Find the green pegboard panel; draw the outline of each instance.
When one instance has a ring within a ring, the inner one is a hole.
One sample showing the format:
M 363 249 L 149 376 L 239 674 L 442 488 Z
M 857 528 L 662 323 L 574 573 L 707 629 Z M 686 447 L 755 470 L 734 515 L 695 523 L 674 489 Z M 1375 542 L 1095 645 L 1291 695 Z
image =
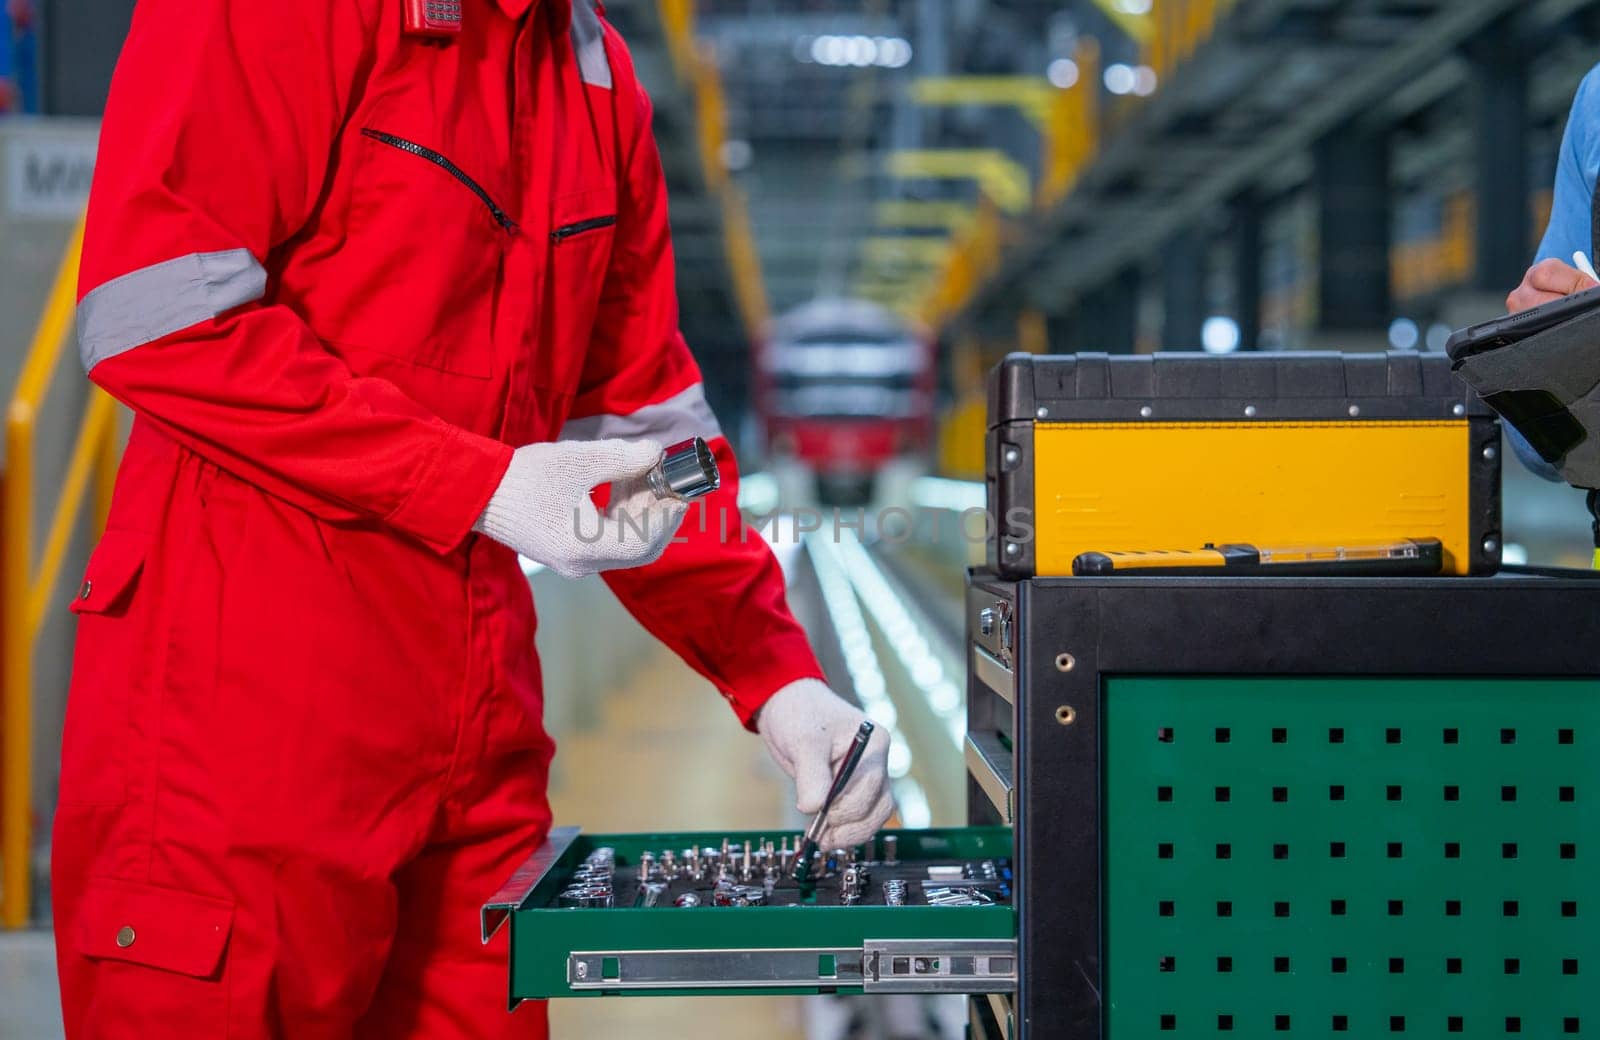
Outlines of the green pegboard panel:
M 1600 1037 L 1600 680 L 1381 678 L 1139 678 L 1108 679 L 1103 708 L 1104 961 L 1107 1040 L 1215 1036 Z

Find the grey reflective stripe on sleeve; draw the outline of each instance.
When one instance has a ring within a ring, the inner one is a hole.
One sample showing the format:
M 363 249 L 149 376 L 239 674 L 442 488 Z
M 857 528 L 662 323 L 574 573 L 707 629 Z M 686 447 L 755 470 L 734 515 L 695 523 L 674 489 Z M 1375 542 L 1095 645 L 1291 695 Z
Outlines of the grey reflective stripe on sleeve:
M 626 415 L 606 414 L 571 420 L 563 426 L 559 439 L 564 441 L 613 439 L 653 439 L 666 446 L 698 435 L 709 440 L 722 435 L 720 426 L 705 399 L 702 384 L 697 384 L 661 402 L 642 407 Z
M 570 34 L 572 45 L 578 61 L 581 79 L 585 83 L 609 89 L 613 87 L 612 73 L 604 45 L 604 29 L 591 0 L 577 0 L 573 3 Z
M 191 254 L 145 267 L 110 280 L 87 294 L 78 305 L 76 316 L 80 354 L 86 372 L 104 360 L 206 320 L 232 308 L 262 298 L 266 285 L 266 272 L 248 250 L 240 249 Z

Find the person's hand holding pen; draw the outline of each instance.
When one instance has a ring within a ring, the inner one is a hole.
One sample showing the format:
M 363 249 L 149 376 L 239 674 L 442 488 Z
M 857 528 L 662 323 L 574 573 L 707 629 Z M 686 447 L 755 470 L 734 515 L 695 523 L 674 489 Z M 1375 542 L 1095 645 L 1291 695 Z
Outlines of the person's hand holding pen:
M 1507 313 L 1516 314 L 1585 290 L 1600 287 L 1600 279 L 1586 255 L 1580 251 L 1572 257 L 1576 266 L 1551 258 L 1540 262 L 1528 270 L 1521 285 L 1507 297 Z

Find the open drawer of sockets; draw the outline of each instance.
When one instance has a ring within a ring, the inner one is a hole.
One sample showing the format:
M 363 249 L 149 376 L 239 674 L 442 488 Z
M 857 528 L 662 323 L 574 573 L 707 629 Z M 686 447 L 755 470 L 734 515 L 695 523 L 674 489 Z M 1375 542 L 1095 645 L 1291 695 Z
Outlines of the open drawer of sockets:
M 573 828 L 557 828 L 481 910 L 484 942 L 508 924 L 511 1005 L 525 999 L 601 995 L 863 992 L 898 993 L 989 993 L 1015 990 L 1017 974 L 1010 828 L 967 828 L 885 831 L 864 846 L 822 853 L 803 887 L 789 876 L 798 835 L 754 832 L 586 835 Z

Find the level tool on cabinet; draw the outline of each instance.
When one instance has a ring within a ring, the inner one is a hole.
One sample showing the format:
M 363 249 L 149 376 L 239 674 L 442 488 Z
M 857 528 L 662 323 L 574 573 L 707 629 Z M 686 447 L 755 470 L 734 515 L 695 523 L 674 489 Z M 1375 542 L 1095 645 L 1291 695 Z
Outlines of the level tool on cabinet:
M 1246 544 L 1208 544 L 1198 550 L 1109 551 L 1084 553 L 1073 559 L 1074 576 L 1112 576 L 1124 573 L 1151 576 L 1215 575 L 1238 576 L 1424 576 L 1440 574 L 1443 561 L 1442 545 L 1438 539 L 1425 538 L 1373 543 L 1356 543 L 1309 546 L 1260 547 Z

